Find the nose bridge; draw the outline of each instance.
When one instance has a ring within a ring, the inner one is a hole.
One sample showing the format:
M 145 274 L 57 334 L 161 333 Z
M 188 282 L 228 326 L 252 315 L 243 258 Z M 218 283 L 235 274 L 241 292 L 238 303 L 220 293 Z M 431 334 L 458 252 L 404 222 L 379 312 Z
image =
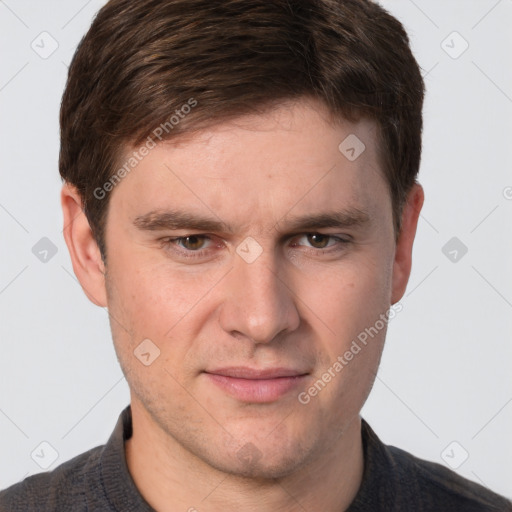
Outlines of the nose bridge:
M 277 275 L 278 266 L 274 252 L 269 249 L 261 250 L 260 254 L 254 259 L 244 257 L 244 253 L 239 250 L 236 256 L 233 269 L 229 274 L 228 288 L 223 307 L 223 328 L 231 332 L 236 331 L 257 343 L 266 343 L 271 341 L 282 331 L 296 329 L 299 321 L 292 292 Z

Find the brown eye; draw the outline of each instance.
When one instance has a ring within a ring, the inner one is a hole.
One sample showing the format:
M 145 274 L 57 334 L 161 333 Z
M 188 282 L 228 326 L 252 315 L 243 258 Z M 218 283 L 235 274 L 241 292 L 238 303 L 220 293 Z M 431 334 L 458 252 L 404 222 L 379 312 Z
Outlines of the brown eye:
M 321 249 L 327 247 L 330 239 L 331 238 L 329 235 L 317 234 L 308 234 L 307 237 L 308 242 L 314 247 L 318 249 Z
M 198 250 L 204 247 L 205 241 L 205 236 L 190 235 L 192 236 L 183 237 L 178 240 L 182 247 L 189 250 Z

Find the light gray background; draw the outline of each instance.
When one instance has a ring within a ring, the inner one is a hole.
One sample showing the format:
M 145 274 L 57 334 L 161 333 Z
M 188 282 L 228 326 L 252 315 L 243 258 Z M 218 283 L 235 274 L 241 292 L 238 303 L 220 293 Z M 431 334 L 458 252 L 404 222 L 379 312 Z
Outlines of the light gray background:
M 512 131 L 511 0 L 415 0 L 388 0 L 382 3 L 405 24 L 427 84 L 423 157 L 420 178 L 427 195 L 415 246 L 413 271 L 400 314 L 391 322 L 380 372 L 363 414 L 384 442 L 399 446 L 423 458 L 455 466 L 469 455 L 456 471 L 512 498 L 512 378 L 512 288 L 512 181 L 510 148 Z M 121 409 L 128 403 L 129 393 L 113 350 L 106 311 L 89 303 L 74 276 L 63 237 L 59 199 L 58 152 L 58 111 L 68 65 L 77 44 L 103 0 L 48 1 L 0 0 L 0 109 L 1 143 L 0 208 L 1 257 L 0 274 L 0 489 L 38 471 L 51 462 L 49 469 L 94 446 L 106 442 Z M 41 237 L 48 237 L 59 251 L 44 264 L 31 251 Z M 454 235 L 468 248 L 468 252 L 454 263 L 441 250 Z M 41 52 L 50 50 L 52 42 L 43 30 L 58 42 L 58 49 L 45 60 L 32 49 L 31 42 Z M 470 47 L 460 56 L 466 40 Z

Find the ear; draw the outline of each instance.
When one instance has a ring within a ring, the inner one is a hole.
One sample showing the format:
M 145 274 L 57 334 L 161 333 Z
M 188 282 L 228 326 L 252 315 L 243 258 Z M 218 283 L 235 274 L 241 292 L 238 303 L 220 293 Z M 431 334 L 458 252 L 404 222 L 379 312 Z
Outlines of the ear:
M 101 253 L 92 233 L 87 217 L 83 211 L 82 200 L 75 187 L 65 182 L 62 188 L 61 195 L 61 202 L 64 226 L 63 233 L 70 255 L 74 272 L 80 283 L 84 292 L 91 302 L 101 307 L 107 307 L 105 280 L 105 267 L 101 257 Z
M 402 213 L 402 221 L 401 228 L 395 250 L 395 256 L 393 265 L 392 290 L 391 303 L 394 304 L 400 300 L 404 295 L 411 271 L 412 261 L 412 249 L 419 217 L 424 200 L 424 192 L 422 186 L 416 183 L 413 186 L 409 194 Z

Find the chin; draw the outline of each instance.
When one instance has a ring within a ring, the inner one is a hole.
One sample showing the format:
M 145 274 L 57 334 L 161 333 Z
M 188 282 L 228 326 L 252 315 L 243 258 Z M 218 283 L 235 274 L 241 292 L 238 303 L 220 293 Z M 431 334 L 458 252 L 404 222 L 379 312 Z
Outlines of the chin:
M 301 461 L 289 459 L 276 460 L 275 453 L 271 460 L 265 460 L 264 455 L 259 461 L 244 462 L 238 461 L 233 465 L 228 465 L 217 468 L 233 476 L 254 481 L 260 481 L 262 484 L 267 481 L 275 481 L 286 477 L 296 472 L 302 464 Z
M 304 446 L 300 442 L 291 443 L 289 439 L 284 443 L 264 443 L 260 441 L 257 445 L 250 442 L 238 447 L 233 452 L 233 446 L 226 450 L 228 458 L 213 460 L 209 461 L 212 466 L 221 471 L 237 477 L 264 481 L 280 479 L 288 476 L 298 471 L 313 455 L 314 450 L 313 446 Z

